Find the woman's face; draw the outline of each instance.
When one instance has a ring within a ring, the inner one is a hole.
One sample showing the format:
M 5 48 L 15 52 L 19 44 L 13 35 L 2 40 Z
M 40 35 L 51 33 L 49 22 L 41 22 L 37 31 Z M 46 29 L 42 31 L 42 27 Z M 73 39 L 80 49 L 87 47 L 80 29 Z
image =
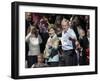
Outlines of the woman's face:
M 36 28 L 33 28 L 31 32 L 32 36 L 38 37 L 36 36 L 38 36 L 38 32 Z
M 53 36 L 55 33 L 55 31 L 52 27 L 49 31 L 50 36 Z
M 31 32 L 33 34 L 35 34 L 36 30 L 33 28 Z

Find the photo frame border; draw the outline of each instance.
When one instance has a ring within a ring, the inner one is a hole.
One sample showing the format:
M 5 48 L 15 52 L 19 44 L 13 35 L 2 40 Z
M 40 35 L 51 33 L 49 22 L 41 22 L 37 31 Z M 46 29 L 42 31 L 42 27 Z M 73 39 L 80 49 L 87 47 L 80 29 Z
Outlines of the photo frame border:
M 97 74 L 98 73 L 97 66 L 98 68 L 97 63 L 98 65 L 97 59 L 98 61 L 97 57 L 98 59 L 97 54 L 98 49 L 97 47 L 98 43 L 97 39 L 98 41 L 97 37 L 98 37 L 97 33 L 98 27 L 97 29 L 98 22 L 98 18 L 97 20 L 98 16 L 97 17 L 98 13 L 98 8 L 95 6 L 89 6 L 73 5 L 57 4 L 41 3 L 25 2 L 12 2 L 11 5 L 11 78 L 15 79 L 19 79 L 34 78 L 38 78 L 47 77 L 51 77 L 66 76 L 81 75 Z M 95 71 L 84 72 L 70 73 L 53 74 L 50 74 L 36 75 L 20 76 L 19 75 L 19 48 L 18 50 L 19 44 L 19 40 L 18 42 L 19 38 L 19 6 L 22 6 L 20 5 L 27 6 L 34 6 L 32 5 L 37 6 L 50 7 L 65 8 L 81 9 L 87 9 L 94 10 L 95 12 Z

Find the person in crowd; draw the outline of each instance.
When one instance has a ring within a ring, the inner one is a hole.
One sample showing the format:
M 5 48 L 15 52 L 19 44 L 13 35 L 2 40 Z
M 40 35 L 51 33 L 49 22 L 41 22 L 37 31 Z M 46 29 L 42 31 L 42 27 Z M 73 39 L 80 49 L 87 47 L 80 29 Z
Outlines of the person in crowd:
M 89 29 L 89 16 L 87 15 L 83 16 L 79 16 L 79 20 L 82 28 L 85 32 L 86 36 L 87 34 L 87 29 Z
M 76 51 L 75 49 L 77 56 L 78 59 L 77 60 L 78 65 L 87 65 L 87 64 L 86 60 L 87 61 L 86 57 L 87 59 L 86 55 L 86 51 L 81 47 L 79 42 L 77 40 L 76 45 Z
M 42 17 L 42 15 L 38 13 L 32 13 L 32 22 L 34 22 L 34 25 L 37 26 L 39 22 Z
M 86 49 L 87 61 L 88 66 L 89 65 L 90 55 L 90 49 L 88 48 Z M 90 32 L 88 28 L 87 33 L 87 38 L 89 42 L 90 40 Z
M 62 28 L 58 27 L 56 27 L 56 31 L 57 37 L 59 37 L 60 40 L 62 33 Z
M 61 20 L 63 18 L 59 15 L 57 15 L 55 20 L 55 24 L 54 22 L 56 28 L 61 28 Z
M 40 43 L 42 43 L 42 40 L 39 34 L 38 33 L 36 28 L 34 27 L 33 27 L 30 32 L 31 33 L 28 33 L 25 39 L 25 40 L 28 44 L 29 45 L 28 58 L 28 67 L 29 69 L 32 65 L 32 64 L 36 63 L 37 59 L 37 55 L 40 54 Z
M 79 40 L 79 36 L 80 32 L 79 34 L 80 29 L 82 29 L 82 27 L 80 23 L 79 18 L 78 16 L 72 16 L 70 19 L 70 26 L 74 31 L 76 35 L 78 41 Z
M 87 36 L 89 42 L 90 40 L 90 30 L 88 28 L 87 32 Z
M 81 46 L 85 49 L 89 48 L 89 42 L 84 30 L 82 28 L 80 31 L 79 41 Z
M 38 24 L 40 32 L 40 33 L 44 33 L 48 32 L 48 23 L 42 19 L 41 18 L 39 25 Z
M 46 22 L 46 18 L 42 18 L 42 20 L 41 18 L 38 26 L 39 28 L 39 32 L 43 41 L 40 46 L 41 49 L 40 49 L 43 54 L 45 47 L 45 45 L 49 36 L 48 31 L 48 23 Z
M 48 65 L 52 67 L 53 66 L 58 66 L 59 62 L 58 48 L 59 39 L 58 38 L 56 34 L 56 29 L 54 27 L 50 27 L 48 30 L 49 34 L 49 37 L 47 41 L 44 53 L 44 58 L 45 56 L 46 61 L 48 64 Z
M 87 59 L 87 64 L 89 64 L 89 42 L 88 38 L 85 34 L 85 32 L 82 28 L 80 31 L 80 35 L 79 40 L 80 44 L 85 51 L 86 51 Z M 88 33 L 89 33 L 89 32 L 88 31 Z
M 58 49 L 59 57 L 59 66 L 63 66 L 63 57 L 62 59 L 63 55 L 62 52 L 63 54 L 62 49 L 61 39 L 62 35 L 62 28 L 60 27 L 56 27 L 56 32 L 57 36 L 59 39 Z
M 57 14 L 51 14 L 48 16 L 48 20 L 49 24 L 54 24 L 55 23 L 56 15 Z
M 70 28 L 69 24 L 69 20 L 68 20 L 64 18 L 61 23 L 62 27 L 62 35 L 61 40 L 63 53 L 64 65 L 66 66 L 70 66 L 77 65 L 77 58 L 74 45 L 72 44 L 76 44 L 75 43 L 77 39 L 76 35 L 72 29 Z
M 25 14 L 25 37 L 27 35 L 27 31 L 30 26 L 30 25 L 32 22 L 32 18 L 31 13 L 27 12 Z
M 44 62 L 43 54 L 39 54 L 37 57 L 37 63 L 33 64 L 32 67 L 33 68 L 37 68 L 45 67 L 49 66 L 45 63 Z
M 32 21 L 31 13 L 27 12 L 25 14 L 25 36 L 26 36 L 30 27 L 30 25 Z M 25 42 L 25 59 L 26 66 L 27 68 L 27 63 L 28 57 L 27 59 L 28 55 L 29 47 L 27 42 Z

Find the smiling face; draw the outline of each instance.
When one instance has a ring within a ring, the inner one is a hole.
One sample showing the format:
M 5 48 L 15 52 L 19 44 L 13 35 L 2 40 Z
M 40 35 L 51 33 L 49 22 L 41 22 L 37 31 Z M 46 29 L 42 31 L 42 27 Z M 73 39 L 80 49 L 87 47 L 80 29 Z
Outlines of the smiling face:
M 48 31 L 50 36 L 54 36 L 55 34 L 55 30 L 52 26 Z
M 55 32 L 53 28 L 52 27 L 49 31 L 50 34 L 54 34 Z

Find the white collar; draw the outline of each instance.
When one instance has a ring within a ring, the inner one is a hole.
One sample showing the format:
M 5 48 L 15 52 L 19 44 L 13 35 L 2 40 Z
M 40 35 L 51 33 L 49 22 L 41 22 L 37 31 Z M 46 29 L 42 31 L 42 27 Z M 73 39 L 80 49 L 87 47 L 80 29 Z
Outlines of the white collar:
M 71 29 L 69 28 L 65 31 L 64 30 L 61 32 L 65 33 L 64 32 L 66 33 Z

